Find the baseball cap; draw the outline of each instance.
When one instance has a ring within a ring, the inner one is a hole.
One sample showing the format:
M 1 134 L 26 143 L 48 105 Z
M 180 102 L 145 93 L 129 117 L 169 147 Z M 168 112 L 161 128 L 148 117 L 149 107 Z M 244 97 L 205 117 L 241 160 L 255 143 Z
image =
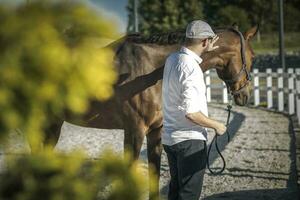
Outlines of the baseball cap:
M 209 24 L 201 20 L 195 20 L 188 24 L 188 25 L 186 29 L 186 37 L 189 38 L 198 38 L 200 39 L 211 38 L 215 36 L 215 34 Z

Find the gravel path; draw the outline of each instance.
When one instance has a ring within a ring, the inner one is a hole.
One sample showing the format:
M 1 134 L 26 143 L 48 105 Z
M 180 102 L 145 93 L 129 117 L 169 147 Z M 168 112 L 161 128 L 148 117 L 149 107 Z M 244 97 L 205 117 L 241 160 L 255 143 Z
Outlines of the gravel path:
M 294 200 L 298 199 L 297 176 L 295 159 L 296 157 L 296 149 L 294 145 L 294 137 L 289 118 L 281 114 L 257 109 L 234 106 L 229 129 L 231 136 L 230 142 L 228 144 L 226 136 L 219 138 L 219 144 L 227 163 L 226 169 L 221 175 L 213 176 L 207 171 L 205 176 L 202 195 L 201 199 L 210 200 L 228 199 L 233 200 L 282 200 Z M 87 150 L 90 156 L 93 157 L 103 150 L 104 144 L 109 145 L 113 141 L 112 147 L 118 151 L 122 151 L 123 131 L 119 130 L 80 129 L 66 123 L 63 128 L 60 140 L 56 147 L 58 150 L 71 151 L 73 147 L 80 146 Z M 165 153 L 164 152 L 162 158 L 160 188 L 162 196 L 166 197 L 168 189 L 169 174 L 169 170 Z M 10 147 L 5 150 L 0 151 L 0 170 L 5 167 L 3 160 L 5 153 L 15 153 L 19 149 L 25 148 L 28 152 L 28 146 L 16 141 L 19 136 L 12 136 Z M 226 106 L 218 104 L 209 104 L 209 110 L 210 116 L 225 123 L 227 115 L 225 110 Z M 221 161 L 213 148 L 210 162 L 212 168 L 219 169 Z M 147 165 L 146 145 L 144 145 L 139 158 Z M 214 133 L 210 131 L 209 136 L 209 143 Z M 101 145 L 95 144 L 101 139 Z
M 234 200 L 290 200 L 294 200 L 298 199 L 296 164 L 291 160 L 295 160 L 295 148 L 292 134 L 291 125 L 288 118 L 281 114 L 256 109 L 234 106 L 229 129 L 231 136 L 231 141 L 227 144 L 227 137 L 223 137 L 219 140 L 222 151 L 227 163 L 226 170 L 220 175 L 214 176 L 207 171 L 205 176 L 202 195 L 202 199 L 211 200 L 227 199 Z M 209 109 L 210 117 L 226 122 L 227 113 L 224 109 L 226 105 L 210 104 Z M 168 190 L 167 183 L 169 179 L 168 167 L 165 155 L 164 155 L 162 164 L 161 181 L 161 194 L 166 195 Z M 221 160 L 217 158 L 216 151 L 214 151 L 211 161 L 213 169 L 221 166 Z M 210 132 L 209 137 L 210 142 L 214 132 Z

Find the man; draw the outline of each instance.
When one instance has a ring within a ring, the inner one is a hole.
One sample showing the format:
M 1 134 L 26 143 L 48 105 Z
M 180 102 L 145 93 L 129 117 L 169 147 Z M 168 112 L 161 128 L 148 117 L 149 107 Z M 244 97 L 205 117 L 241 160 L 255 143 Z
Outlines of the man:
M 224 124 L 209 118 L 208 114 L 206 98 L 206 89 L 202 71 L 200 67 L 202 61 L 201 54 L 207 51 L 213 51 L 219 47 L 214 45 L 218 38 L 207 23 L 201 20 L 197 20 L 190 23 L 186 29 L 186 36 L 184 44 L 180 51 L 173 53 L 167 58 L 164 69 L 163 78 L 162 96 L 163 106 L 163 129 L 162 142 L 164 149 L 167 154 L 171 177 L 168 196 L 168 200 L 198 200 L 201 193 L 203 178 L 206 166 L 207 154 L 206 145 L 207 133 L 206 128 L 211 128 L 215 130 L 218 135 L 222 135 L 226 130 Z

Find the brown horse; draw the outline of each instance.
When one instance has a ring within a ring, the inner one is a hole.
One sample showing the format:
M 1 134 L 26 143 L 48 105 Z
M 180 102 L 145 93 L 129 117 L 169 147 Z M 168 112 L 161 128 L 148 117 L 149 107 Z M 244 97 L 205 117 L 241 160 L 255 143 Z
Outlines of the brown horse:
M 183 32 L 174 32 L 174 33 L 155 35 L 148 37 L 143 37 L 139 35 L 129 35 L 113 43 L 109 46 L 115 50 L 115 69 L 119 75 L 119 79 L 115 86 L 115 94 L 113 98 L 106 102 L 101 102 L 93 101 L 88 112 L 84 116 L 85 126 L 89 127 L 113 129 L 117 128 L 124 129 L 125 133 L 125 137 L 124 146 L 133 152 L 134 158 L 138 158 L 145 135 L 147 139 L 147 151 L 149 164 L 152 164 L 158 175 L 160 170 L 160 159 L 162 150 L 161 139 L 162 121 L 161 92 L 163 68 L 167 56 L 171 53 L 178 50 L 185 36 Z M 250 39 L 257 33 L 257 26 L 250 29 L 243 35 L 236 29 L 232 28 L 216 30 L 218 36 L 220 37 L 216 45 L 221 46 L 215 51 L 206 53 L 202 55 L 203 61 L 199 67 L 204 71 L 212 68 L 216 68 L 219 77 L 224 80 L 232 93 L 236 104 L 244 106 L 246 104 L 250 94 L 250 83 L 249 73 L 254 55 L 250 45 Z

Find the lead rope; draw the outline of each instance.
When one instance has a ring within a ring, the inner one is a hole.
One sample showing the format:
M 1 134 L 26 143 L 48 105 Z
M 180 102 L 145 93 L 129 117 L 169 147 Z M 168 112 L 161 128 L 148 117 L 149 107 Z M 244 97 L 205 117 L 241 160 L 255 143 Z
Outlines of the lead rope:
M 207 157 L 207 167 L 211 174 L 216 175 L 220 174 L 224 171 L 226 167 L 226 163 L 225 159 L 222 154 L 219 148 L 218 143 L 218 136 L 216 132 L 215 135 L 210 145 L 209 145 Z M 215 143 L 215 147 L 217 151 L 217 152 L 221 158 L 223 163 L 222 169 L 219 171 L 214 171 L 210 168 L 209 159 L 210 154 L 213 143 Z M 227 127 L 226 131 L 227 137 L 227 142 L 231 141 L 230 140 L 230 135 L 228 130 L 228 126 L 230 118 L 232 106 L 232 101 L 230 98 L 229 103 L 227 106 L 228 115 L 227 116 L 226 127 Z

